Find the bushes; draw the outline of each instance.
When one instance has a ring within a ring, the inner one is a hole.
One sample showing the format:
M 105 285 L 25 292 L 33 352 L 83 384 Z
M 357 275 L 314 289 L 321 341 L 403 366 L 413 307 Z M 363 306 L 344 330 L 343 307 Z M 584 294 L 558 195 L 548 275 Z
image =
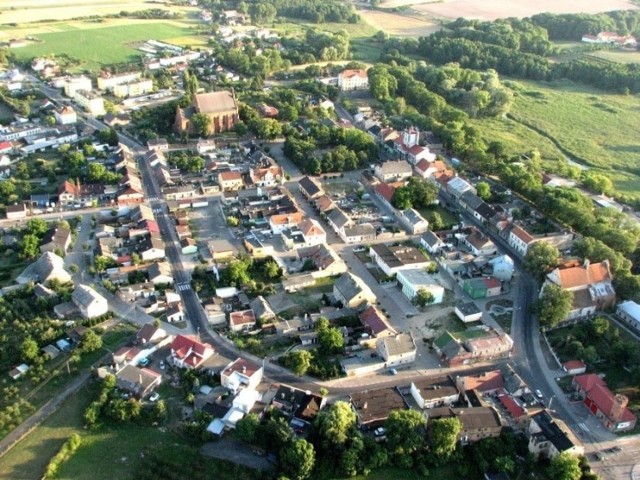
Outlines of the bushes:
M 46 467 L 43 479 L 47 479 L 55 477 L 61 464 L 69 460 L 81 445 L 82 441 L 81 437 L 75 432 L 63 445 L 58 453 L 54 456 Z

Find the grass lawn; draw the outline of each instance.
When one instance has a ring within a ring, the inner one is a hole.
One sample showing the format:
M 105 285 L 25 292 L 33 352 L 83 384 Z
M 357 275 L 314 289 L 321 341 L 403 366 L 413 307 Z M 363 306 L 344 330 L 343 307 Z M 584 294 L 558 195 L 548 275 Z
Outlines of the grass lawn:
M 80 71 L 86 69 L 96 70 L 103 66 L 118 63 L 137 61 L 143 53 L 135 49 L 138 44 L 150 39 L 164 40 L 170 42 L 174 39 L 179 39 L 183 40 L 191 33 L 189 29 L 169 22 L 140 22 L 127 25 L 107 26 L 103 28 L 81 29 L 50 33 L 45 33 L 34 35 L 43 42 L 34 44 L 14 50 L 17 60 L 28 60 L 37 56 L 65 53 L 81 61 L 76 70 Z M 193 43 L 197 43 L 199 37 L 193 36 Z
M 351 480 L 417 480 L 425 478 L 412 470 L 402 469 L 394 467 L 389 467 L 373 471 L 367 476 L 358 476 L 350 477 Z M 429 469 L 429 478 L 440 480 L 460 480 L 461 477 L 456 473 L 454 466 L 446 466 L 442 467 Z
M 590 52 L 588 56 L 592 56 L 598 58 L 620 63 L 640 63 L 640 52 L 636 51 L 614 50 L 602 50 L 594 52 Z

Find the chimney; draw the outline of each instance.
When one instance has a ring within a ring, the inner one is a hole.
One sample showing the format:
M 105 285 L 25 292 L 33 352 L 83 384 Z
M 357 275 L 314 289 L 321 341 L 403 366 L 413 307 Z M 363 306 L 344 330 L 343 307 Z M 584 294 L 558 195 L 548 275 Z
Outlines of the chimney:
M 246 373 L 246 366 L 243 365 L 242 368 L 242 372 L 243 374 Z
M 612 404 L 611 410 L 609 415 L 610 419 L 617 422 L 617 421 L 621 420 L 625 410 L 627 407 L 629 400 L 625 395 L 616 394 L 614 400 Z
M 583 267 L 586 269 L 588 269 L 590 264 L 590 260 L 589 259 L 585 259 L 583 263 Z

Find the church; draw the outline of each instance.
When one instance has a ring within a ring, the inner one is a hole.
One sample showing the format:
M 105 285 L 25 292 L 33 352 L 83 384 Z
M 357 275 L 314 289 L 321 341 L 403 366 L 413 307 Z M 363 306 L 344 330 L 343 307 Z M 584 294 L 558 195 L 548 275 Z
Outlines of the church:
M 186 108 L 177 107 L 174 129 L 179 135 L 184 133 L 191 134 L 196 133 L 191 121 L 194 115 L 199 113 L 207 115 L 211 120 L 209 131 L 209 135 L 230 130 L 235 125 L 239 118 L 237 104 L 234 92 L 226 91 L 204 93 L 195 95 L 192 105 Z

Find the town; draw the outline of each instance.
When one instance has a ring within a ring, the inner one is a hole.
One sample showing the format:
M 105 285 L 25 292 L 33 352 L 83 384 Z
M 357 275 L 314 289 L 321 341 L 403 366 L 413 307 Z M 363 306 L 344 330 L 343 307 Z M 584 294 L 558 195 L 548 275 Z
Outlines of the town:
M 60 414 L 74 415 L 82 429 L 59 430 L 54 449 L 36 462 L 39 478 L 83 478 L 98 435 L 130 436 L 110 456 L 127 475 L 158 479 L 190 462 L 199 474 L 224 468 L 221 478 L 397 478 L 405 469 L 417 478 L 518 478 L 583 479 L 636 477 L 640 344 L 640 281 L 635 266 L 640 226 L 634 203 L 616 194 L 612 181 L 602 173 L 553 170 L 535 147 L 510 157 L 500 141 L 483 142 L 472 122 L 509 116 L 515 87 L 494 69 L 474 70 L 463 62 L 415 65 L 416 47 L 376 34 L 376 42 L 390 42 L 381 61 L 367 63 L 350 57 L 349 33 L 310 28 L 301 38 L 284 34 L 274 22 L 276 12 L 297 19 L 297 8 L 274 5 L 193 1 L 184 7 L 209 36 L 206 45 L 175 44 L 163 37 L 135 42 L 140 62 L 79 72 L 70 56 L 43 54 L 22 61 L 11 52 L 40 45 L 32 36 L 8 41 L 0 73 L 0 202 L 3 207 L 0 272 L 2 396 L 0 400 L 0 476 L 20 478 L 2 464 Z M 634 35 L 603 30 L 577 32 L 577 41 L 597 49 L 637 49 Z M 357 23 L 353 5 L 326 1 L 336 23 Z M 452 23 L 451 38 L 472 38 L 462 18 Z M 154 21 L 176 13 L 148 10 Z M 426 38 L 434 48 L 441 32 Z

